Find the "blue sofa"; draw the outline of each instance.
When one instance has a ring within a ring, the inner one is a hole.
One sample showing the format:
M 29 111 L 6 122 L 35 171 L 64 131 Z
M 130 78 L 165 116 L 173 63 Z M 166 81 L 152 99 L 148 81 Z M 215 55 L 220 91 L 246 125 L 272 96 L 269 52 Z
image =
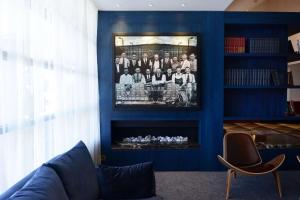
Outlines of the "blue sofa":
M 0 200 L 75 200 L 87 200 L 110 199 L 147 199 L 156 200 L 161 198 L 156 196 L 155 191 L 155 180 L 152 163 L 143 163 L 131 166 L 119 167 L 100 166 L 96 168 L 85 145 L 83 142 L 79 142 L 77 145 L 67 152 L 52 159 L 25 177 L 9 189 L 4 193 L 0 195 Z

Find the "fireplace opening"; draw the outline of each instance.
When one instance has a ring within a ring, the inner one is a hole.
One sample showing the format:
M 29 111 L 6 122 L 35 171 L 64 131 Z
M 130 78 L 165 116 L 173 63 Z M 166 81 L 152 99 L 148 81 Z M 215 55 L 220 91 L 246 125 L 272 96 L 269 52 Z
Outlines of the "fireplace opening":
M 112 121 L 111 125 L 112 129 L 111 134 L 111 143 L 112 149 L 157 149 L 162 148 L 179 149 L 194 148 L 199 147 L 198 135 L 199 129 L 198 124 L 199 122 L 195 120 L 181 121 L 166 120 L 160 121 L 154 120 L 156 121 L 128 120 L 122 121 Z

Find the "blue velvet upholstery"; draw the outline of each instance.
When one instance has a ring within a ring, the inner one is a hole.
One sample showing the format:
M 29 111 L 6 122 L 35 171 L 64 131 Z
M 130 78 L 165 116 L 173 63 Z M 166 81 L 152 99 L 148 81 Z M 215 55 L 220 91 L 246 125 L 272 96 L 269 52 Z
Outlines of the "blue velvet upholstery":
M 0 200 L 6 200 L 10 197 L 16 192 L 22 188 L 29 180 L 33 177 L 37 170 L 35 170 L 29 174 L 15 184 L 6 191 L 0 195 Z
M 103 199 L 134 199 L 147 198 L 155 196 L 155 178 L 153 169 L 153 165 L 150 161 L 146 163 L 143 163 L 129 166 L 119 167 L 100 166 L 97 170 L 98 180 L 100 184 L 101 192 Z
M 67 194 L 70 199 L 75 200 L 93 200 L 99 198 L 99 187 L 97 179 L 96 170 L 92 159 L 87 148 L 81 140 L 77 145 L 67 152 L 61 155 L 56 158 L 49 161 L 46 165 L 54 169 L 60 178 L 65 188 Z
M 89 153 L 83 142 L 80 142 L 69 151 L 52 159 L 42 166 L 28 175 L 13 186 L 0 196 L 0 200 L 54 200 L 64 200 L 68 199 L 75 200 L 96 200 L 100 198 L 100 189 L 102 189 L 105 195 L 102 199 L 123 199 L 156 200 L 160 200 L 160 197 L 155 196 L 155 180 L 152 163 L 144 163 L 131 166 L 119 167 L 100 166 L 97 170 L 94 165 Z
M 53 199 L 62 200 L 67 200 L 69 199 L 66 194 L 64 188 L 60 179 L 54 170 L 48 167 L 44 166 L 41 166 L 36 172 L 32 178 L 19 190 L 10 197 L 9 200 L 55 200 Z

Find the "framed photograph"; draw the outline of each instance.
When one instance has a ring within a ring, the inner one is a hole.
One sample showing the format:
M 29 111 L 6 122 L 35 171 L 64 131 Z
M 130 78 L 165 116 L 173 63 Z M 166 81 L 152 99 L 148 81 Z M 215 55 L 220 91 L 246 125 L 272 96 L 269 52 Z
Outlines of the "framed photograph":
M 199 108 L 199 73 L 200 69 L 199 62 L 199 35 L 194 33 L 154 34 L 156 33 L 134 34 L 129 34 L 115 33 L 113 36 L 113 83 L 114 87 L 113 98 L 114 109 L 155 109 L 178 110 L 195 109 Z

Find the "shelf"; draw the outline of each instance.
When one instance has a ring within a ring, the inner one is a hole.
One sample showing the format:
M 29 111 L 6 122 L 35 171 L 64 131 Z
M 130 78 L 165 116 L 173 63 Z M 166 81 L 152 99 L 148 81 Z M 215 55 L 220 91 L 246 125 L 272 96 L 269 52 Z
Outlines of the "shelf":
M 288 85 L 287 67 L 288 61 L 291 57 L 287 47 L 287 27 L 275 25 L 265 26 L 254 26 L 247 24 L 243 26 L 233 24 L 225 27 L 224 35 L 231 37 L 243 37 L 247 38 L 245 52 L 239 53 L 230 53 L 224 49 L 224 101 L 224 122 L 228 121 L 263 122 L 271 122 L 275 121 L 280 122 L 300 123 L 300 116 L 286 116 L 287 108 L 287 92 L 291 89 L 296 92 L 300 89 L 300 85 Z M 258 38 L 262 39 L 265 38 L 265 40 L 254 40 Z M 227 42 L 232 46 L 235 44 Z M 239 46 L 239 43 L 234 45 Z M 300 61 L 300 53 L 299 58 Z
M 295 89 L 299 88 L 300 90 L 300 86 L 298 85 L 296 86 L 224 86 L 224 89 Z
M 285 89 L 288 87 L 280 86 L 224 86 L 225 89 Z
M 285 54 L 267 54 L 251 53 L 224 53 L 224 56 L 227 57 L 287 57 L 287 55 Z
M 296 65 L 300 63 L 300 60 L 296 60 L 298 61 L 288 62 L 288 66 L 290 67 L 291 66 Z
M 300 121 L 300 115 L 295 115 L 297 116 L 285 116 L 279 117 L 281 116 L 271 117 L 262 117 L 256 116 L 258 117 L 240 116 L 224 116 L 224 121 Z
M 293 86 L 289 86 L 286 88 L 291 89 L 295 89 L 296 87 L 296 89 L 299 88 L 300 88 L 300 85 L 297 85 Z
M 294 55 L 289 55 L 288 58 L 288 62 L 290 63 L 294 63 L 295 61 L 295 63 L 300 60 L 300 54 L 292 54 Z

